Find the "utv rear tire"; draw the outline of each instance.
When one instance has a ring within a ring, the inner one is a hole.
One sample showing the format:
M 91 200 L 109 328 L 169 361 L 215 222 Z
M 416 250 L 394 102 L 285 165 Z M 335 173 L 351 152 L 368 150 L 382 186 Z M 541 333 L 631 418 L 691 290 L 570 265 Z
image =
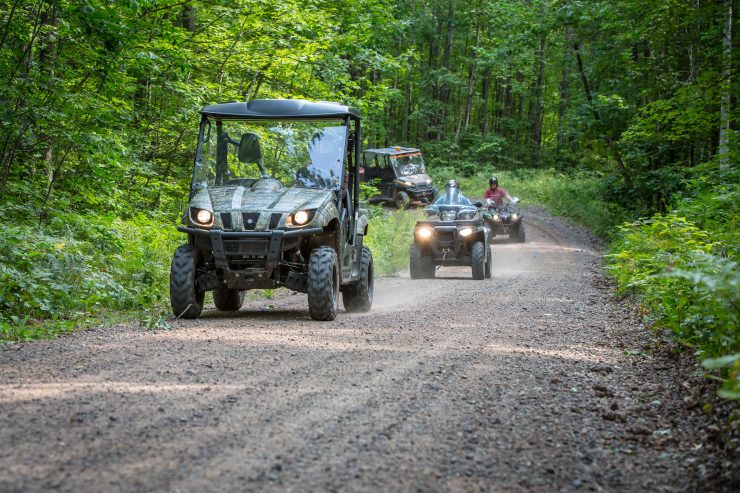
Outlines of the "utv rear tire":
M 341 288 L 344 307 L 347 312 L 365 312 L 369 311 L 372 305 L 374 289 L 374 285 L 373 260 L 371 251 L 367 247 L 363 247 L 360 269 L 360 279 Z
M 170 278 L 170 299 L 173 315 L 177 318 L 195 319 L 199 316 L 203 307 L 205 292 L 198 289 L 196 281 L 197 269 L 200 263 L 200 253 L 190 245 L 181 245 L 174 253 L 171 265 Z
M 310 316 L 315 320 L 326 321 L 335 320 L 337 313 L 339 286 L 339 267 L 336 252 L 330 247 L 322 246 L 313 250 L 309 259 L 307 289 L 309 310 Z
M 243 303 L 245 292 L 236 289 L 222 288 L 218 288 L 213 291 L 213 297 L 216 308 L 222 311 L 238 311 L 241 307 Z
M 410 277 L 413 279 L 423 279 L 434 278 L 435 274 L 435 267 L 433 264 L 430 256 L 424 255 L 422 249 L 415 243 L 411 245 L 410 254 Z
M 485 269 L 486 257 L 485 246 L 483 242 L 478 241 L 473 244 L 471 251 L 471 262 L 473 279 L 480 280 L 485 279 Z
M 400 191 L 396 193 L 395 200 L 395 206 L 400 210 L 408 208 L 410 201 L 409 195 L 406 192 Z

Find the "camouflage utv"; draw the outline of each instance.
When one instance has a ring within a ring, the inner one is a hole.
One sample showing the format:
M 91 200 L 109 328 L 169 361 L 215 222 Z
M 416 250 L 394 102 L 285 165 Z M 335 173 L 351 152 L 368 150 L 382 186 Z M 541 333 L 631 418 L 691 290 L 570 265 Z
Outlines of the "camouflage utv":
M 171 264 L 170 285 L 171 306 L 175 317 L 196 318 L 202 311 L 205 292 L 211 290 L 218 310 L 235 311 L 241 308 L 246 290 L 282 287 L 307 293 L 310 316 L 317 320 L 332 320 L 336 317 L 340 290 L 346 311 L 368 311 L 373 301 L 373 259 L 370 250 L 362 245 L 367 231 L 367 214 L 359 203 L 360 115 L 356 109 L 334 103 L 293 100 L 254 100 L 247 103 L 224 103 L 203 108 L 190 193 L 190 200 L 178 230 L 188 235 L 188 242 L 176 250 Z

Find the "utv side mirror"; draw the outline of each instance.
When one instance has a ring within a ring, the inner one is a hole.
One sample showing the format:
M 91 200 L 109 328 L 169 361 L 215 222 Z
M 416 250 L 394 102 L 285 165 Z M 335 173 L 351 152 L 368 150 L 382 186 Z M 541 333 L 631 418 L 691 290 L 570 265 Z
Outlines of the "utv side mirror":
M 239 145 L 238 156 L 239 161 L 246 164 L 253 163 L 259 163 L 262 157 L 260 148 L 258 135 L 249 132 L 242 135 Z
M 481 208 L 483 205 L 481 201 L 478 201 L 473 204 L 473 205 L 478 208 Z

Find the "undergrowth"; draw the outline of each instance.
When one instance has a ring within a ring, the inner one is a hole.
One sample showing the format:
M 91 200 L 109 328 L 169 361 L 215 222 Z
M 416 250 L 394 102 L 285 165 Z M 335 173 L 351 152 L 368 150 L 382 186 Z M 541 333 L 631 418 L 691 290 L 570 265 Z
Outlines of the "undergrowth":
M 706 369 L 719 371 L 709 376 L 723 381 L 722 397 L 740 399 L 740 271 L 740 234 L 738 230 L 740 195 L 736 179 L 726 183 L 706 183 L 709 171 L 694 183 L 693 191 L 678 200 L 670 212 L 623 224 L 619 228 L 606 259 L 607 271 L 616 279 L 620 294 L 635 294 L 640 301 L 646 318 L 657 328 L 666 330 L 670 338 L 692 349 Z
M 169 261 L 172 251 L 183 240 L 172 225 L 161 219 L 142 215 L 127 219 L 101 215 L 81 215 L 64 212 L 56 212 L 43 222 L 17 220 L 0 224 L 0 249 L 3 253 L 0 263 L 0 341 L 23 341 L 49 337 L 98 322 L 98 315 L 111 311 L 142 310 L 151 311 L 152 307 L 167 304 Z

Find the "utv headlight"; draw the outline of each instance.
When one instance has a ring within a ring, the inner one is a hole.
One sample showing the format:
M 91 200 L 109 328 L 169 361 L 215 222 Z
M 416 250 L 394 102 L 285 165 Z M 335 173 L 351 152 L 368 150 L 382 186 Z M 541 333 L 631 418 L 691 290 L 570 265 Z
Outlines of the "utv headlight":
M 432 230 L 429 228 L 419 228 L 417 231 L 417 235 L 422 239 L 427 239 L 431 237 L 432 235 Z
M 207 227 L 212 226 L 214 221 L 214 217 L 212 212 L 205 209 L 193 208 L 191 210 L 191 219 L 194 224 Z
M 309 223 L 313 218 L 315 211 L 300 210 L 289 216 L 288 220 L 285 225 L 294 227 L 303 226 Z
M 473 229 L 469 227 L 467 227 L 459 230 L 459 232 L 460 236 L 465 237 L 469 236 L 473 233 Z

